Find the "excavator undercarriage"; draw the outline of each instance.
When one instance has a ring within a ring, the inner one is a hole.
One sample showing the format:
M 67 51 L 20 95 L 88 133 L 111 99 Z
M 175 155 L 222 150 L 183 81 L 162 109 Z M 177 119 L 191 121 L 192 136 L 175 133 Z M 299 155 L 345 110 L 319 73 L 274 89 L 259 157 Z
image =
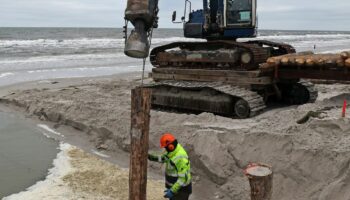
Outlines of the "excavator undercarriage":
M 301 104 L 315 101 L 317 97 L 317 92 L 311 83 L 296 79 L 275 81 L 272 71 L 262 72 L 259 68 L 260 64 L 265 62 L 269 57 L 295 53 L 294 48 L 286 44 L 258 40 L 246 42 L 220 41 L 198 42 L 178 42 L 154 48 L 151 53 L 151 62 L 155 68 L 152 71 L 152 78 L 156 82 L 147 86 L 153 88 L 152 102 L 153 108 L 170 110 L 180 112 L 190 112 L 194 113 L 209 112 L 225 116 L 240 118 L 247 118 L 252 117 L 258 114 L 266 108 L 266 103 L 271 100 L 283 102 L 290 104 Z

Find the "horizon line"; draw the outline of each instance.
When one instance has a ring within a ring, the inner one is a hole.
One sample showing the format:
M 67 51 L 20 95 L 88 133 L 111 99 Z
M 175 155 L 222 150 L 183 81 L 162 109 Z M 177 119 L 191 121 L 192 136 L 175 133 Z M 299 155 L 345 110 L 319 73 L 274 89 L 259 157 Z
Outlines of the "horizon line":
M 66 26 L 61 26 L 63 27 L 56 26 L 58 27 L 52 26 L 27 26 L 29 27 L 23 26 L 24 27 L 18 26 L 11 26 L 7 27 L 0 27 L 0 29 L 3 28 L 71 28 L 80 29 L 78 28 L 85 29 L 122 29 L 122 27 L 86 27 L 80 26 L 82 27 Z M 258 29 L 259 32 L 259 30 L 268 31 L 323 31 L 332 32 L 330 31 L 339 32 L 350 32 L 350 30 L 329 30 L 311 29 L 278 29 L 264 28 L 260 28 L 262 29 Z M 154 30 L 161 29 L 171 29 L 182 30 L 182 28 L 166 27 L 161 27 L 163 28 L 158 28 Z

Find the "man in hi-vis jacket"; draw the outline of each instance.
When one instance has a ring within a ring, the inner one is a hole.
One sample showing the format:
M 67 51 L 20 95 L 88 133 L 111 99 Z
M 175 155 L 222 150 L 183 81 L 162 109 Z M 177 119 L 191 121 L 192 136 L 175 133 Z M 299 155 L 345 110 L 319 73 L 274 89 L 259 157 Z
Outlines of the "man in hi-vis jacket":
M 160 146 L 166 150 L 165 154 L 159 155 L 148 154 L 148 160 L 166 164 L 165 177 L 166 184 L 166 188 L 164 197 L 173 200 L 188 200 L 190 195 L 192 192 L 192 188 L 190 166 L 190 162 L 187 153 L 180 143 L 179 144 L 175 137 L 169 133 L 165 133 L 160 140 Z

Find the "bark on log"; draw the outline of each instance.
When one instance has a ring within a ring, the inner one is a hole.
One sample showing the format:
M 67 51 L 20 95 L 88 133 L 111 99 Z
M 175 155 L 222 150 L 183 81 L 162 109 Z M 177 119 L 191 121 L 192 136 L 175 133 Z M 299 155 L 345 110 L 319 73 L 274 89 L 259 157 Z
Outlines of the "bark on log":
M 280 64 L 280 60 L 281 58 L 276 57 L 272 57 L 268 59 L 267 62 L 270 66 L 271 65 L 275 66 Z
M 275 65 L 272 65 L 268 63 L 264 63 L 260 64 L 260 65 L 259 69 L 263 72 L 269 72 L 274 71 L 275 67 Z
M 299 66 L 303 66 L 305 63 L 305 59 L 301 57 L 302 58 L 296 58 L 296 64 Z
M 344 67 L 345 65 L 345 61 L 343 59 L 340 59 L 336 60 L 336 63 L 337 67 Z
M 317 59 L 319 60 L 316 62 L 318 66 L 324 66 L 326 62 L 323 58 L 319 58 L 321 59 Z
M 151 100 L 151 90 L 143 88 L 137 88 L 132 90 L 131 103 L 131 128 L 130 132 L 131 140 L 130 165 L 129 178 L 129 200 L 146 200 L 147 174 L 147 159 L 148 153 L 149 131 L 150 116 Z
M 291 58 L 285 57 L 284 56 L 281 60 L 281 64 L 286 66 L 290 64 L 290 62 Z
M 273 177 L 273 173 L 271 167 L 267 165 L 259 163 L 259 164 L 249 164 L 245 171 L 245 175 L 248 177 L 251 189 L 251 200 L 271 200 L 272 194 Z
M 309 58 L 307 59 L 306 60 L 306 65 L 311 67 L 316 65 L 315 64 L 315 63 L 314 59 L 310 58 Z
M 267 65 L 263 67 L 266 69 L 269 67 L 275 67 L 273 68 L 282 67 L 280 68 L 287 67 L 296 67 L 294 66 L 303 67 L 308 67 L 312 68 L 319 67 L 326 69 L 327 68 L 332 68 L 336 67 L 343 68 L 344 66 L 349 67 L 349 66 L 344 59 L 346 53 L 346 55 L 350 54 L 350 52 L 344 52 L 341 54 L 314 54 L 311 52 L 301 52 L 303 53 L 281 55 L 283 56 L 272 57 L 267 60 Z M 349 58 L 346 59 L 350 59 L 350 56 Z

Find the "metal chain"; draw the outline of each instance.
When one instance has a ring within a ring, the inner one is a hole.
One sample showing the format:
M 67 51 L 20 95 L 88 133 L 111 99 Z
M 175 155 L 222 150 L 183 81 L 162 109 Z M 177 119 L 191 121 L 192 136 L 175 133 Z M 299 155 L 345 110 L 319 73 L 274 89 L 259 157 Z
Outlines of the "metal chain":
M 144 84 L 145 69 L 146 63 L 146 58 L 143 58 L 143 64 L 142 73 L 141 82 L 141 86 L 145 85 Z M 153 26 L 149 32 L 148 37 L 149 41 L 149 45 L 151 48 L 152 42 L 153 30 Z
M 143 64 L 142 73 L 141 84 L 142 88 L 144 84 L 144 76 L 145 72 L 146 58 L 143 58 Z
M 146 65 L 146 58 L 144 58 L 143 61 L 142 75 L 141 80 L 141 86 L 145 85 L 144 84 L 145 67 Z M 152 43 L 153 31 L 154 28 L 153 25 L 148 33 L 149 47 L 151 48 Z M 156 17 L 159 11 L 159 8 L 157 7 L 155 10 L 155 15 Z M 157 4 L 158 6 L 158 1 Z

